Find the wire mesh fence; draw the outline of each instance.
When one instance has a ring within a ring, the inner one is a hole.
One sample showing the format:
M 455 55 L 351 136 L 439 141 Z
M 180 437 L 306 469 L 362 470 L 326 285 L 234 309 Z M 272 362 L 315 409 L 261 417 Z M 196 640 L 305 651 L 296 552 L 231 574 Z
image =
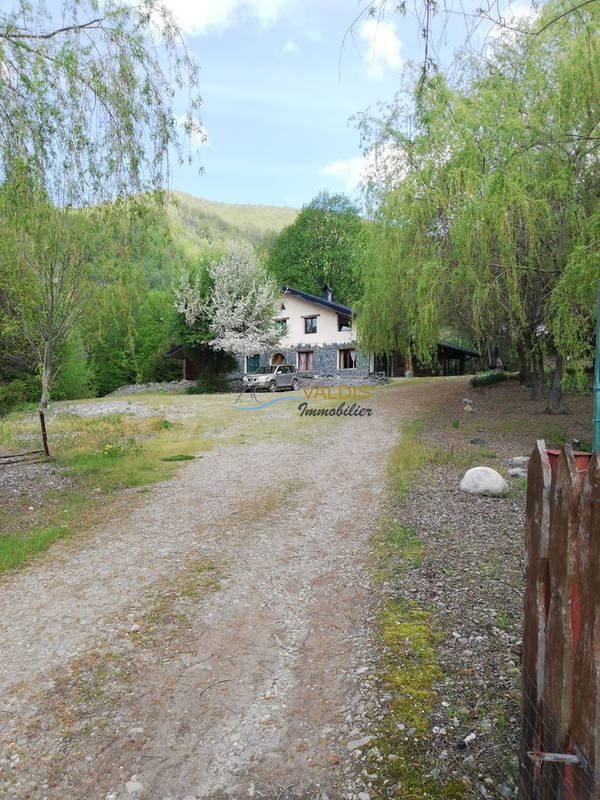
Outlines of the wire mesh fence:
M 538 699 L 536 682 L 532 677 L 523 673 L 523 711 L 521 739 L 521 765 L 519 779 L 519 789 L 521 800 L 587 800 L 596 798 L 593 772 L 590 764 L 576 743 L 572 741 L 568 733 L 561 735 L 561 726 L 558 716 L 543 699 Z

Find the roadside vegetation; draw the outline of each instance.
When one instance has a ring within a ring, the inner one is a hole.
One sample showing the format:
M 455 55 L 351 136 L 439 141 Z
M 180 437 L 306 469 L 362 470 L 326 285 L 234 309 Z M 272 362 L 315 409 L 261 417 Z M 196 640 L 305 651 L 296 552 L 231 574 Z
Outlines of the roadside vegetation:
M 365 770 L 370 776 L 366 791 L 377 797 L 425 799 L 512 796 L 517 782 L 516 761 L 520 720 L 518 643 L 522 617 L 524 508 L 526 480 L 508 478 L 504 460 L 515 455 L 529 455 L 537 438 L 544 438 L 549 445 L 582 440 L 591 428 L 591 398 L 578 394 L 566 395 L 571 414 L 557 418 L 539 415 L 543 401 L 532 402 L 515 379 L 468 389 L 473 412 L 464 412 L 462 402 L 465 389 L 457 389 L 454 402 L 404 426 L 388 462 L 388 494 L 376 539 L 373 569 L 382 593 L 376 636 L 379 653 L 379 674 L 373 704 L 371 755 L 366 755 Z M 458 491 L 458 484 L 467 467 L 486 465 L 506 474 L 512 489 L 506 499 L 470 498 Z

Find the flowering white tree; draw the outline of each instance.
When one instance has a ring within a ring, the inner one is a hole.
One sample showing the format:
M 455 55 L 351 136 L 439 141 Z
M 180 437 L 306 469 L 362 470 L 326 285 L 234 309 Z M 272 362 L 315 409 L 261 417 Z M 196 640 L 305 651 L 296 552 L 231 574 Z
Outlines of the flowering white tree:
M 210 294 L 206 299 L 202 290 L 202 279 L 198 275 L 193 281 L 183 275 L 175 292 L 176 298 L 175 306 L 178 312 L 184 315 L 187 324 L 190 328 L 198 321 L 207 321 L 213 338 L 207 344 L 213 349 L 244 355 L 260 352 L 276 345 L 280 337 L 276 327 L 275 318 L 278 296 L 275 284 L 268 279 L 256 261 L 252 248 L 248 244 L 231 243 L 227 253 L 221 260 L 211 262 L 208 271 L 212 287 Z

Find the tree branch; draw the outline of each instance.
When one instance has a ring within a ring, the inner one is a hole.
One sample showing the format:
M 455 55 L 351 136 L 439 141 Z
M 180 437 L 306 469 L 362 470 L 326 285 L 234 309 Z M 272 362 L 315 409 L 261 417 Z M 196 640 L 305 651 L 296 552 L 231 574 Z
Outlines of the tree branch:
M 24 31 L 0 31 L 0 39 L 11 40 L 27 39 L 38 40 L 46 40 L 67 32 L 77 32 L 82 30 L 99 29 L 105 18 L 98 18 L 85 23 L 69 25 L 43 34 L 36 34 Z

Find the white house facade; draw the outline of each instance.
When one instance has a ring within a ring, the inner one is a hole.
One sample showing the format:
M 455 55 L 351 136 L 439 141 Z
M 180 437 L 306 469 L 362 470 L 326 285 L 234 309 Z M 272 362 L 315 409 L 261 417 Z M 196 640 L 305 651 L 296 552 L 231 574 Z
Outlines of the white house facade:
M 332 302 L 332 287 L 325 286 L 321 297 L 288 287 L 281 287 L 280 305 L 276 317 L 276 323 L 282 334 L 279 344 L 269 353 L 259 353 L 239 358 L 240 369 L 244 372 L 252 372 L 260 366 L 284 363 L 292 364 L 301 372 L 320 375 L 335 375 L 351 377 L 367 376 L 371 370 L 371 360 L 368 355 L 362 354 L 357 347 L 352 308 Z

